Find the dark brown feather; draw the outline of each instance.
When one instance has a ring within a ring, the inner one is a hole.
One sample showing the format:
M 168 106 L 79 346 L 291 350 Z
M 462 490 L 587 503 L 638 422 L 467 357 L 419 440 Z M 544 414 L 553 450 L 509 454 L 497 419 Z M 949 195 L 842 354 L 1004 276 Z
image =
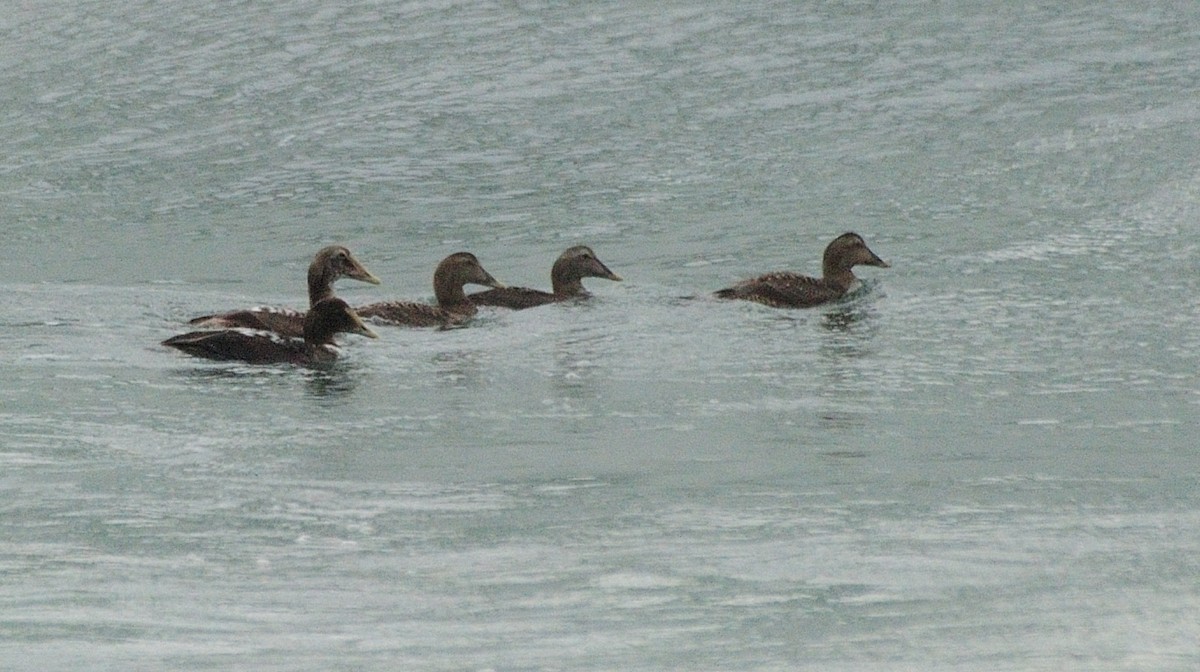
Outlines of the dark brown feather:
M 258 329 L 271 331 L 287 336 L 299 337 L 303 335 L 305 311 L 267 306 L 257 307 L 201 316 L 187 321 L 194 326 L 221 329 Z M 316 254 L 307 271 L 307 278 L 310 307 L 323 300 L 333 297 L 332 284 L 343 276 L 372 284 L 380 284 L 379 280 L 364 267 L 345 246 L 333 245 L 321 249 Z
M 525 309 L 561 301 L 572 297 L 566 296 L 558 296 L 552 293 L 530 288 L 518 287 L 508 287 L 500 289 L 492 289 L 470 294 L 468 297 L 473 304 L 517 309 Z
M 378 302 L 357 308 L 356 312 L 362 317 L 380 323 L 396 326 L 429 327 L 446 327 L 456 325 L 470 318 L 477 311 L 473 304 L 461 304 L 453 311 L 437 306 L 415 302 L 391 301 L 389 302 Z
M 589 247 L 580 245 L 566 249 L 556 260 L 551 269 L 552 293 L 524 287 L 500 288 L 471 294 L 468 298 L 475 304 L 502 307 L 513 309 L 525 309 L 574 298 L 591 296 L 582 285 L 582 278 L 595 277 L 618 281 L 623 280 L 603 264 Z
M 256 364 L 287 363 L 306 365 L 326 364 L 336 359 L 337 351 L 333 336 L 337 333 L 353 333 L 375 338 L 374 332 L 367 328 L 343 300 L 332 298 L 317 303 L 304 319 L 303 338 L 287 337 L 267 330 L 231 329 L 191 332 L 166 339 L 162 344 L 195 356 L 217 360 L 233 360 Z
M 305 313 L 296 310 L 264 306 L 255 308 L 193 318 L 187 323 L 197 327 L 223 329 L 241 328 L 271 331 L 281 335 L 299 337 L 303 335 L 303 330 Z
M 857 265 L 890 266 L 869 249 L 859 234 L 848 232 L 834 239 L 825 249 L 822 262 L 822 278 L 817 278 L 790 272 L 775 272 L 742 281 L 731 287 L 717 291 L 713 295 L 719 298 L 750 300 L 775 307 L 792 308 L 810 307 L 840 299 L 858 282 L 851 269 Z
M 445 257 L 434 270 L 433 283 L 437 306 L 407 301 L 390 301 L 373 303 L 356 308 L 357 313 L 378 323 L 399 326 L 448 328 L 462 324 L 477 312 L 477 307 L 466 297 L 463 287 L 467 284 L 476 284 L 498 288 L 505 286 L 493 278 L 481 265 L 475 255 L 465 252 L 458 252 Z

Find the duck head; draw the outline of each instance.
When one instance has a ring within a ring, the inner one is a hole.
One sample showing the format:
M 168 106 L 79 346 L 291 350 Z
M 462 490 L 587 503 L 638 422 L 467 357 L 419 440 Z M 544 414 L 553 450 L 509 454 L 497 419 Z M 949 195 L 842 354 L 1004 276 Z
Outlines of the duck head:
M 867 265 L 887 268 L 891 266 L 868 248 L 861 236 L 852 232 L 847 232 L 834 239 L 825 249 L 823 257 L 823 273 L 827 277 L 848 271 L 856 265 Z
M 440 262 L 434 273 L 434 291 L 439 305 L 452 305 L 468 301 L 462 287 L 467 284 L 476 284 L 496 288 L 505 288 L 504 284 L 498 281 L 484 269 L 475 255 L 467 252 L 458 252 L 448 256 Z
M 622 281 L 621 277 L 610 270 L 604 263 L 600 261 L 591 248 L 582 245 L 569 248 L 560 255 L 554 264 L 551 271 L 554 294 L 575 294 L 583 291 L 581 279 L 587 277 L 596 277 L 616 281 Z
M 311 307 L 305 317 L 304 336 L 305 341 L 316 344 L 324 344 L 333 342 L 333 336 L 337 333 L 357 334 L 371 338 L 378 338 L 377 334 L 367 327 L 349 305 L 343 300 L 336 298 L 328 298 Z
M 366 269 L 352 254 L 347 247 L 337 245 L 322 248 L 315 256 L 308 270 L 308 280 L 311 305 L 332 296 L 331 284 L 341 277 L 345 277 L 376 285 L 380 284 L 380 280 Z

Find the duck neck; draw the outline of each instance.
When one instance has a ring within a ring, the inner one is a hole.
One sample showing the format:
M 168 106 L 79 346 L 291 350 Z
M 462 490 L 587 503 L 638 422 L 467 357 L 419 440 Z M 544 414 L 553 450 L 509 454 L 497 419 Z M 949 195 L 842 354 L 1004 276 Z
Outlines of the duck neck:
M 464 287 L 465 283 L 456 278 L 435 276 L 434 289 L 436 300 L 439 306 L 443 308 L 452 308 L 464 305 L 469 305 L 470 303 L 464 291 Z
M 853 285 L 857 280 L 850 267 L 845 267 L 832 263 L 825 263 L 823 266 L 823 281 L 829 284 L 837 286 L 844 290 Z
M 552 289 L 554 294 L 560 296 L 574 296 L 584 292 L 581 277 L 574 273 L 568 268 L 564 268 L 557 265 L 552 269 Z
M 331 328 L 325 320 L 315 315 L 313 315 L 311 311 L 305 320 L 303 330 L 303 339 L 307 345 L 318 346 L 330 344 L 334 342 L 334 338 L 335 330 Z
M 315 306 L 319 302 L 323 300 L 334 296 L 332 287 L 333 279 L 324 270 L 322 266 L 315 264 L 309 268 L 308 275 L 308 290 L 310 302 L 309 307 Z

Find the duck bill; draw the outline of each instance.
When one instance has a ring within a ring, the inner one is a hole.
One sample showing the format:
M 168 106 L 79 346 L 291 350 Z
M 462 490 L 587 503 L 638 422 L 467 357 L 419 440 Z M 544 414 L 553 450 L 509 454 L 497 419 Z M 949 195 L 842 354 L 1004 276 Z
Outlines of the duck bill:
M 869 265 L 886 268 L 890 268 L 890 265 L 879 257 L 873 252 L 870 252 L 872 258 L 866 263 Z
M 355 260 L 353 268 L 347 274 L 347 277 L 374 285 L 380 285 L 381 281 L 364 267 Z
M 472 283 L 499 289 L 504 289 L 506 286 L 502 283 L 498 281 L 489 273 L 481 268 L 479 275 L 472 279 Z
M 350 333 L 352 333 L 374 339 L 378 339 L 378 334 L 365 325 L 359 317 L 354 315 L 355 327 Z
M 607 279 L 613 281 L 622 281 L 623 278 L 609 269 L 604 263 L 596 259 L 595 261 L 596 267 L 594 271 L 597 277 Z

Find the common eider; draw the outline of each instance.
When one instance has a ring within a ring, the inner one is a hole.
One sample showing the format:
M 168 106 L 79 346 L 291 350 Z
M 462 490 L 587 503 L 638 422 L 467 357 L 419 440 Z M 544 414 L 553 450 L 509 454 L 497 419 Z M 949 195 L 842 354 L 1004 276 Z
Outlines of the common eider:
M 749 300 L 775 307 L 799 308 L 815 306 L 842 298 L 855 284 L 857 280 L 851 269 L 857 265 L 867 265 L 887 268 L 889 265 L 868 248 L 860 235 L 849 232 L 836 237 L 826 248 L 823 257 L 823 277 L 817 278 L 790 272 L 777 272 L 742 281 L 729 288 L 714 292 L 718 298 Z
M 440 262 L 433 275 L 433 284 L 437 305 L 404 301 L 378 302 L 358 307 L 354 310 L 363 318 L 368 318 L 380 324 L 399 326 L 430 327 L 451 327 L 463 323 L 477 312 L 477 308 L 466 295 L 463 288 L 467 284 L 475 284 L 497 288 L 505 287 L 488 273 L 473 254 L 464 251 L 449 255 Z
M 346 247 L 333 244 L 318 251 L 308 269 L 307 277 L 310 308 L 319 302 L 334 296 L 332 285 L 336 280 L 345 277 L 376 285 L 380 284 L 380 280 L 365 268 Z M 303 335 L 305 313 L 294 309 L 265 306 L 197 317 L 187 321 L 193 326 L 211 328 L 240 328 L 268 330 L 287 336 L 299 337 Z
M 357 334 L 376 339 L 376 334 L 363 323 L 345 301 L 337 298 L 329 298 L 315 304 L 303 318 L 303 338 L 284 336 L 271 331 L 240 328 L 190 332 L 167 339 L 161 343 L 194 356 L 217 360 L 241 361 L 254 364 L 290 363 L 300 365 L 317 365 L 330 363 L 337 358 L 339 352 L 333 337 L 338 333 Z
M 590 295 L 581 284 L 584 277 L 596 277 L 621 282 L 621 277 L 606 267 L 589 247 L 581 245 L 569 248 L 558 257 L 551 269 L 552 292 L 522 287 L 506 287 L 470 294 L 468 298 L 477 305 L 497 306 L 519 310 Z

